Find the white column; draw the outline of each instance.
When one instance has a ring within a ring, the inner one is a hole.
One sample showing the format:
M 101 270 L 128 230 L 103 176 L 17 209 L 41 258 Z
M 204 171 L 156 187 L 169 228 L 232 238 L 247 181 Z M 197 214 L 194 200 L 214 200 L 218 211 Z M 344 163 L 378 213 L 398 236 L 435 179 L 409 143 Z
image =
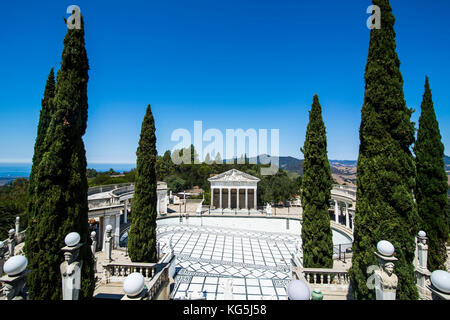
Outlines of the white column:
M 213 206 L 214 205 L 214 201 L 213 201 L 214 199 L 213 194 L 214 196 L 214 188 L 211 188 L 211 201 L 210 206 Z
M 224 189 L 220 188 L 219 187 L 220 193 L 219 197 L 220 201 L 220 209 L 223 209 L 222 200 L 222 190 Z
M 257 209 L 257 188 L 254 188 L 254 208 Z
M 348 228 L 350 227 L 349 222 L 349 213 L 348 208 L 348 204 L 346 201 L 345 205 L 345 209 L 346 221 L 346 227 Z
M 124 203 L 124 223 L 127 223 L 127 219 L 128 207 L 128 200 L 125 200 Z
M 116 215 L 115 226 L 114 238 L 115 242 L 115 248 L 117 248 L 119 247 L 120 233 L 120 213 L 119 211 Z
M 248 188 L 245 188 L 245 209 L 248 209 Z
M 160 201 L 158 193 L 157 195 L 157 213 L 159 216 L 160 212 Z
M 228 188 L 228 209 L 231 209 L 231 188 Z
M 333 200 L 335 201 L 335 207 L 334 211 L 335 215 L 335 221 L 336 223 L 340 222 L 338 221 L 339 209 L 338 202 L 337 200 Z
M 237 195 L 236 200 L 236 207 L 239 211 L 240 208 L 239 207 L 239 195 L 240 189 L 238 188 L 236 188 Z
M 354 218 L 353 213 L 351 218 L 352 226 L 352 232 L 354 232 Z

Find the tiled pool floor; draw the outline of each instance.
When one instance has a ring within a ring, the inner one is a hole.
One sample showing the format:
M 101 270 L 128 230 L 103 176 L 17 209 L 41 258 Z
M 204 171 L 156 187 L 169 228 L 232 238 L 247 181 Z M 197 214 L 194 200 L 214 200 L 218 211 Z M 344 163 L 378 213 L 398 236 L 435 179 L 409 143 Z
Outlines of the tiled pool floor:
M 233 298 L 237 300 L 282 299 L 287 299 L 285 287 L 290 280 L 290 262 L 291 256 L 300 245 L 300 235 L 251 231 L 227 228 L 186 225 L 166 225 L 158 227 L 158 240 L 164 251 L 168 250 L 170 242 L 177 258 L 178 273 L 175 279 L 173 299 L 186 299 L 189 293 L 198 294 L 206 292 L 207 300 L 224 299 L 224 280 L 233 278 Z

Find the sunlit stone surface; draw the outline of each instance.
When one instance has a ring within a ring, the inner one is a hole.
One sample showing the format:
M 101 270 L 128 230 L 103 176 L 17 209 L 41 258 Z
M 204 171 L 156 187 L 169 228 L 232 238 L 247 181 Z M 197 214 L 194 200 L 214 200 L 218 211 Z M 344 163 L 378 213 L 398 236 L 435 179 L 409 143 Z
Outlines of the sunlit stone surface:
M 74 232 L 70 233 L 65 237 L 65 242 L 67 246 L 72 247 L 76 246 L 80 241 L 80 236 L 78 233 Z
M 385 256 L 392 256 L 394 253 L 394 246 L 389 242 L 385 240 L 380 240 L 377 245 L 377 249 L 379 252 L 380 253 Z
M 26 257 L 21 255 L 16 255 L 18 256 L 14 256 L 7 260 L 5 264 L 4 265 L 4 272 L 10 276 L 14 276 L 19 274 L 25 270 L 28 262 Z
M 304 281 L 298 280 L 294 280 L 289 284 L 288 289 L 288 295 L 290 300 L 310 300 L 310 290 L 306 283 Z
M 433 285 L 435 287 L 439 290 L 445 293 L 450 294 L 450 273 L 442 270 L 437 270 L 433 272 L 432 271 L 430 278 Z
M 123 285 L 123 289 L 124 291 L 127 295 L 132 297 L 137 295 L 143 291 L 145 284 L 145 280 L 142 274 L 136 272 L 131 274 L 124 280 Z

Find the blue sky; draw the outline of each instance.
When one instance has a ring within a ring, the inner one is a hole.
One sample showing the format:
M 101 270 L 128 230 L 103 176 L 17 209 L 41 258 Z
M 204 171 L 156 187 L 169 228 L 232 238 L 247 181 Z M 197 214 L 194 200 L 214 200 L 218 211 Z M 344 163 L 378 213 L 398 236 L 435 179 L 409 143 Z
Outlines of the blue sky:
M 69 2 L 59 1 L 10 1 L 3 3 L 0 18 L 0 71 L 0 162 L 30 162 L 32 157 L 42 94 L 50 67 L 59 68 L 64 36 L 67 29 L 63 22 L 67 7 L 72 4 L 80 6 L 85 19 L 86 43 L 90 65 L 88 130 L 84 138 L 89 162 L 134 163 L 141 125 L 147 104 L 151 103 L 157 127 L 158 151 L 162 153 L 176 144 L 170 140 L 172 132 L 179 127 L 193 131 L 194 120 L 202 120 L 204 129 L 217 128 L 225 134 L 225 129 L 280 129 L 280 154 L 303 158 L 300 149 L 304 141 L 309 109 L 315 92 L 319 95 L 328 136 L 329 159 L 356 159 L 358 154 L 360 114 L 364 92 L 364 72 L 370 32 L 366 27 L 368 0 L 326 1 L 201 0 L 141 1 L 83 1 Z M 418 121 L 423 91 L 425 75 L 429 75 L 437 115 L 447 155 L 450 149 L 450 91 L 447 86 L 450 70 L 450 35 L 448 27 L 448 15 L 450 4 L 448 0 L 418 1 L 390 0 L 396 19 L 397 42 L 407 104 L 416 110 L 412 120 Z

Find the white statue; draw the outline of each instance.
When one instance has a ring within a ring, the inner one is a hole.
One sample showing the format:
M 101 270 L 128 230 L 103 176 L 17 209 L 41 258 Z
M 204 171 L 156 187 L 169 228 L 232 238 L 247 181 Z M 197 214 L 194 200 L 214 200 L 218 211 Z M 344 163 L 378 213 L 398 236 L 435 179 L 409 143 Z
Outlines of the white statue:
M 266 210 L 267 216 L 272 216 L 272 208 L 270 204 L 268 203 L 266 207 Z
M 64 255 L 65 261 L 60 265 L 60 269 L 62 280 L 62 288 L 63 300 L 78 300 L 79 294 L 81 287 L 81 270 L 83 263 L 83 261 L 78 260 L 79 249 L 83 245 L 79 243 L 80 239 L 80 235 L 75 232 L 68 234 L 65 239 L 66 247 L 62 248 Z
M 398 277 L 394 273 L 394 261 L 397 261 L 398 259 L 394 257 L 394 248 L 392 244 L 388 241 L 382 240 L 377 245 L 378 252 L 375 252 L 375 254 L 378 258 L 379 264 L 379 269 L 374 271 L 375 277 L 375 284 L 376 300 L 396 300 L 396 293 L 398 282 Z

